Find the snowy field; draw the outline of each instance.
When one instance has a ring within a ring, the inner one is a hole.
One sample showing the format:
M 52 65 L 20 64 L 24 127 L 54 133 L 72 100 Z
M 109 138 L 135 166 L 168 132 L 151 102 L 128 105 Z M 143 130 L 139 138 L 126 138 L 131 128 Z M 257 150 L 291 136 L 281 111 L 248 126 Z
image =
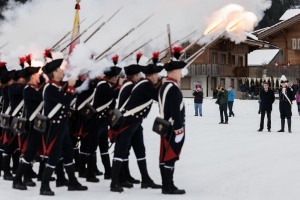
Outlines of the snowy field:
M 134 200 L 173 199 L 228 200 L 300 200 L 300 118 L 295 104 L 293 105 L 292 134 L 287 133 L 276 133 L 280 128 L 279 107 L 277 99 L 273 106 L 272 119 L 272 132 L 268 134 L 266 126 L 263 133 L 256 132 L 259 127 L 260 115 L 258 115 L 258 100 L 236 100 L 234 106 L 235 118 L 229 118 L 229 125 L 217 124 L 220 122 L 218 106 L 215 104 L 215 100 L 205 99 L 203 106 L 203 117 L 194 117 L 193 99 L 185 99 L 186 109 L 186 141 L 181 156 L 181 160 L 177 162 L 174 179 L 177 186 L 186 190 L 187 194 L 183 196 L 170 196 L 162 195 L 161 190 L 141 189 L 138 184 L 132 189 L 126 189 L 122 194 L 109 192 L 109 181 L 101 179 L 100 183 L 86 183 L 84 179 L 78 179 L 89 187 L 88 192 L 67 192 L 67 188 L 55 188 L 54 182 L 50 183 L 56 197 L 43 197 L 39 195 L 40 181 L 36 188 L 30 188 L 26 191 L 11 190 L 12 182 L 0 180 L 0 200 L 13 199 L 31 200 L 44 199 L 56 199 L 60 200 L 67 199 L 78 200 L 87 199 L 123 200 L 127 199 Z M 151 176 L 156 183 L 161 183 L 158 165 L 159 145 L 159 137 L 151 131 L 153 122 L 158 112 L 157 104 L 155 104 L 148 118 L 144 123 L 144 135 L 147 152 L 148 169 Z M 130 159 L 131 174 L 136 178 L 140 177 L 134 154 L 132 153 Z M 99 159 L 98 167 L 103 171 L 103 167 Z

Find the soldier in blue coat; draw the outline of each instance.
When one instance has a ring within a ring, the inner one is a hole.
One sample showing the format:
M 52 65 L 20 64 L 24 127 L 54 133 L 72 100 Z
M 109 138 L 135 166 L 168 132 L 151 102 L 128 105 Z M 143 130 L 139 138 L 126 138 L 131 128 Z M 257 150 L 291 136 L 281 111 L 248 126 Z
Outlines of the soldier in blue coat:
M 172 131 L 165 137 L 161 135 L 160 165 L 161 174 L 162 178 L 162 194 L 185 194 L 185 190 L 178 189 L 174 184 L 173 179 L 174 172 L 175 168 L 175 162 L 179 159 L 182 147 L 184 143 L 185 137 L 185 108 L 183 100 L 183 96 L 180 87 L 180 82 L 182 74 L 181 70 L 186 66 L 186 63 L 178 60 L 181 54 L 180 49 L 174 49 L 174 58 L 170 62 L 166 63 L 164 67 L 167 72 L 167 77 L 165 82 L 162 86 L 159 92 L 159 100 L 161 117 L 165 120 L 170 121 L 172 125 Z
M 283 74 L 280 80 L 281 86 L 281 87 L 279 90 L 279 106 L 281 122 L 281 129 L 277 132 L 284 132 L 285 130 L 285 118 L 287 119 L 288 125 L 288 130 L 290 134 L 291 132 L 291 125 L 292 107 L 292 102 L 295 98 L 293 91 L 288 85 L 288 81 L 284 75 Z
M 27 83 L 23 91 L 24 107 L 24 111 L 23 116 L 28 120 L 26 124 L 28 128 L 26 135 L 27 139 L 27 144 L 26 141 L 24 145 L 25 147 L 25 151 L 23 156 L 21 159 L 20 163 L 13 181 L 13 189 L 25 190 L 28 188 L 25 186 L 33 186 L 37 185 L 31 180 L 30 171 L 31 173 L 32 162 L 38 151 L 41 146 L 42 138 L 41 134 L 33 129 L 33 121 L 36 115 L 39 114 L 42 109 L 43 104 L 42 91 L 38 86 L 40 81 L 40 76 L 38 73 L 41 67 L 28 67 L 24 69 L 24 78 Z M 24 175 L 24 182 L 21 180 Z
M 49 182 L 52 174 L 59 160 L 63 157 L 64 166 L 69 179 L 68 190 L 70 191 L 81 190 L 87 190 L 88 188 L 80 184 L 75 176 L 75 169 L 73 161 L 73 148 L 68 128 L 68 123 L 70 104 L 73 98 L 75 91 L 74 87 L 75 83 L 75 80 L 68 81 L 67 87 L 62 87 L 61 82 L 64 76 L 63 70 L 60 68 L 64 63 L 63 59 L 57 59 L 46 64 L 42 69 L 44 73 L 48 76 L 49 82 L 45 86 L 43 91 L 44 107 L 44 115 L 47 116 L 50 121 L 50 126 L 44 137 L 44 152 L 48 157 L 43 174 L 40 192 L 41 195 L 53 196 L 54 192 L 50 189 Z

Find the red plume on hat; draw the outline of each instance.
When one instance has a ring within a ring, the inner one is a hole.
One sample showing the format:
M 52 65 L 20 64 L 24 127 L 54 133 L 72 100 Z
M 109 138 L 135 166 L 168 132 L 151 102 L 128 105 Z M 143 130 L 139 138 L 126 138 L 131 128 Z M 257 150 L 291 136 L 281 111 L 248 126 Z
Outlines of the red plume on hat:
M 152 54 L 152 58 L 153 64 L 157 64 L 159 59 L 160 52 L 155 52 Z
M 81 0 L 76 0 L 77 4 L 76 2 L 75 8 L 76 10 L 80 10 L 80 3 L 79 5 L 80 1 Z
M 112 60 L 115 66 L 117 65 L 119 57 L 119 55 L 116 55 L 112 57 Z
M 31 65 L 31 54 L 30 54 L 26 55 L 25 59 L 26 57 L 26 61 L 30 67 Z
M 0 68 L 5 67 L 6 67 L 6 62 L 0 62 Z
M 174 57 L 175 57 L 178 61 L 180 57 L 183 49 L 181 46 L 176 46 L 172 48 L 172 52 Z
M 52 59 L 52 55 L 51 52 L 52 54 L 51 49 L 45 49 L 44 53 L 44 57 L 46 60 L 47 57 Z
M 26 62 L 26 58 L 24 55 L 23 57 L 19 57 L 19 62 L 21 67 L 24 68 L 24 63 Z
M 143 55 L 140 51 L 139 53 L 137 53 L 136 57 L 137 65 L 139 63 L 140 59 Z

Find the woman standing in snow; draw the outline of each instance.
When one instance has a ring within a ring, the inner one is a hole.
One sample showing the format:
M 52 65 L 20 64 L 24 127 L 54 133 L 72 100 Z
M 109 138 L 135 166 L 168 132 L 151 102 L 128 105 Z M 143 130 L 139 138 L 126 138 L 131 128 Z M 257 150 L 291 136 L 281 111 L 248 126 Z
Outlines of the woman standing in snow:
M 296 102 L 297 102 L 299 117 L 300 115 L 300 89 L 299 89 L 296 94 Z

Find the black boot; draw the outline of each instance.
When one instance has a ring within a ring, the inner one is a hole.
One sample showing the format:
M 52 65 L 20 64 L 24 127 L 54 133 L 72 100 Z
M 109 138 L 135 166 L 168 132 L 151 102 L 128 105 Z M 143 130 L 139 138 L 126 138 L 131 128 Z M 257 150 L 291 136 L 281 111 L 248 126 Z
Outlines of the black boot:
M 133 183 L 129 182 L 127 179 L 127 173 L 128 173 L 125 168 L 127 167 L 124 167 L 124 163 L 123 162 L 119 175 L 119 180 L 120 186 L 124 187 L 125 188 L 131 188 L 135 187 L 133 185 Z
M 37 176 L 37 181 L 41 181 L 42 179 L 43 174 L 45 167 L 46 159 L 44 158 L 43 157 L 40 161 L 39 170 Z M 51 176 L 50 181 L 54 181 L 56 180 L 53 176 L 52 178 Z
M 119 177 L 123 162 L 121 161 L 114 160 L 112 166 L 111 181 L 112 179 L 110 186 L 110 190 L 113 192 L 121 192 L 119 193 L 123 192 L 123 188 L 120 186 Z
M 2 162 L 3 158 L 3 153 L 4 152 L 0 151 L 0 175 L 1 177 L 1 173 L 3 170 L 3 160 Z
M 281 119 L 281 129 L 277 132 L 284 132 L 285 124 L 285 119 Z
M 3 169 L 4 173 L 3 178 L 4 180 L 13 181 L 13 175 L 11 174 L 10 167 L 10 160 L 11 156 L 9 155 L 5 155 L 4 153 L 3 158 Z
M 20 157 L 21 153 L 20 150 L 16 150 L 12 155 L 13 166 L 12 167 L 12 173 L 15 174 L 16 174 L 16 172 L 18 168 L 20 161 Z
M 291 119 L 287 119 L 288 125 L 288 129 L 289 133 L 292 133 L 291 128 Z
M 96 183 L 100 181 L 95 175 L 94 171 L 95 163 L 94 164 L 95 160 L 93 157 L 93 155 L 89 155 L 87 158 L 87 164 L 86 179 L 87 182 L 91 182 Z
M 129 166 L 129 161 L 127 160 L 128 161 L 123 161 L 123 167 L 122 167 L 124 171 L 124 173 L 126 180 L 133 184 L 139 184 L 141 183 L 140 180 L 138 180 L 132 177 L 130 173 Z
M 111 179 L 111 169 L 110 158 L 109 154 L 104 154 L 106 155 L 101 155 L 102 162 L 105 170 L 104 177 L 104 179 L 109 180 L 107 179 Z
M 51 176 L 54 170 L 54 169 L 49 167 L 45 167 L 42 178 L 42 181 L 40 191 L 40 195 L 53 196 L 54 196 L 54 192 L 51 189 L 49 184 Z
M 86 178 L 86 169 L 87 159 L 87 155 L 85 154 L 80 154 L 80 161 L 81 159 L 79 170 L 79 177 L 82 178 Z
M 93 156 L 94 162 L 93 160 L 94 166 L 94 172 L 96 176 L 100 176 L 103 175 L 103 172 L 100 171 L 97 166 L 97 155 L 96 152 Z
M 55 169 L 56 177 L 57 175 L 56 183 L 56 187 L 59 187 L 68 186 L 68 182 L 69 183 L 65 176 L 64 167 L 63 169 L 63 164 L 62 160 L 60 160 L 57 165 Z
M 66 172 L 68 175 L 69 180 L 68 191 L 84 191 L 88 190 L 88 187 L 86 186 L 84 186 L 80 184 L 75 176 L 75 168 L 74 164 L 70 165 L 65 167 L 66 171 Z
M 75 171 L 78 172 L 79 172 L 81 159 L 80 158 L 79 149 L 77 148 L 75 149 L 74 150 L 74 155 L 75 167 Z
M 141 188 L 147 188 L 160 189 L 161 187 L 161 185 L 155 184 L 151 178 L 150 177 L 148 173 L 147 168 L 146 160 L 141 160 L 139 161 L 138 162 L 138 166 L 142 177 Z
M 24 182 L 23 184 L 22 178 L 26 173 L 30 167 L 31 165 L 30 163 L 26 163 L 21 161 L 17 170 L 16 175 L 13 180 L 12 188 L 14 189 L 23 190 L 27 190 L 27 188 L 25 184 Z
M 36 185 L 36 184 L 32 179 L 32 170 L 33 172 L 32 167 L 32 165 L 30 164 L 29 168 L 27 170 L 24 175 L 24 184 L 29 187 L 35 187 Z
M 164 168 L 164 184 L 162 188 L 162 193 L 165 194 L 185 194 L 185 190 L 178 189 L 175 185 L 174 186 L 173 179 L 174 169 L 168 168 Z

